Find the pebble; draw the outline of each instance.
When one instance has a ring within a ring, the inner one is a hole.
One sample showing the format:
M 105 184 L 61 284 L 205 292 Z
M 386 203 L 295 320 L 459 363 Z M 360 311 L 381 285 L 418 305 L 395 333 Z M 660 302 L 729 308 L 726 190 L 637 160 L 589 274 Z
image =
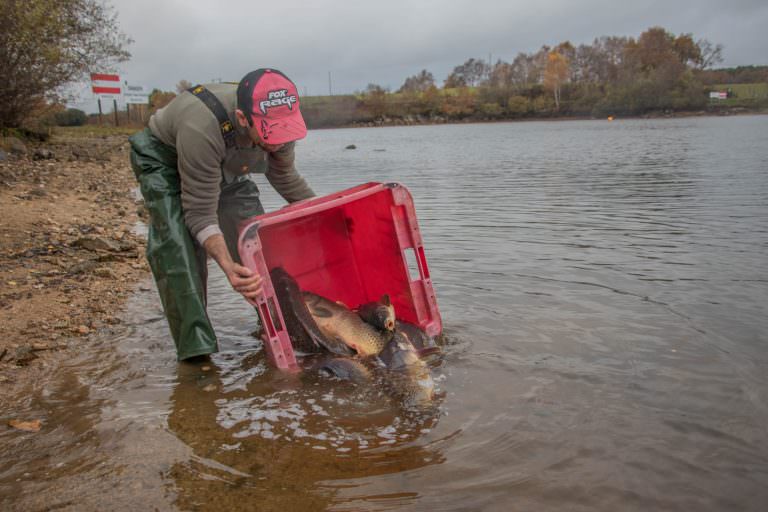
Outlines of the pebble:
M 94 275 L 102 278 L 117 279 L 117 275 L 111 268 L 105 267 L 100 267 L 93 271 Z

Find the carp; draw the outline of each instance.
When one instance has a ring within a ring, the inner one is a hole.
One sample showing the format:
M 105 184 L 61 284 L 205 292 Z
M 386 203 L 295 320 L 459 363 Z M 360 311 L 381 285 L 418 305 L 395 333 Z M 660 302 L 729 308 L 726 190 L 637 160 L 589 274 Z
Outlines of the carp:
M 341 355 L 353 355 L 353 350 L 340 339 L 326 336 L 324 332 L 320 329 L 312 314 L 305 303 L 305 299 L 296 281 L 281 267 L 275 267 L 270 273 L 271 280 L 282 312 L 286 330 L 294 347 L 299 350 L 306 353 L 312 353 L 321 351 L 320 347 L 324 347 L 330 352 Z
M 356 359 L 336 357 L 328 357 L 315 364 L 314 368 L 327 375 L 352 382 L 356 384 L 366 384 L 370 382 L 372 378 L 371 370 L 364 364 Z
M 421 329 L 415 325 L 404 321 L 396 320 L 396 330 L 408 339 L 412 344 L 420 357 L 441 352 L 440 349 L 437 345 L 434 338 L 429 336 Z
M 381 387 L 385 393 L 407 408 L 422 408 L 431 404 L 435 395 L 435 384 L 428 366 L 419 356 L 417 350 L 409 340 L 400 332 L 395 332 L 390 340 L 376 358 L 357 359 L 327 356 L 311 367 L 328 376 L 332 376 L 359 385 L 374 384 Z
M 345 357 L 324 357 L 312 367 L 329 375 L 359 384 L 373 382 L 371 368 L 378 376 L 377 380 L 390 395 L 402 401 L 407 405 L 424 406 L 432 401 L 435 391 L 435 385 L 428 366 L 419 355 L 437 349 L 433 340 L 415 325 L 395 320 L 394 311 L 388 296 L 383 296 L 381 301 L 365 304 L 359 308 L 357 313 L 340 303 L 332 301 L 314 293 L 301 290 L 295 280 L 282 267 L 275 267 L 270 274 L 291 342 L 296 349 L 306 353 L 321 352 L 323 348 L 337 355 L 346 356 L 357 354 L 361 359 Z
M 310 315 L 304 305 L 300 289 L 295 281 L 282 267 L 276 267 L 270 273 L 271 279 L 278 303 L 280 307 L 287 332 L 294 348 L 303 353 L 315 353 L 321 351 L 321 346 L 309 336 L 303 326 L 304 322 L 299 320 L 298 315 L 303 314 Z
M 319 330 L 325 338 L 338 345 L 344 345 L 352 349 L 360 356 L 365 357 L 378 355 L 391 338 L 393 333 L 386 331 L 379 331 L 373 326 L 363 321 L 361 317 L 340 303 L 333 302 L 321 296 L 306 291 L 302 294 L 307 308 Z
M 388 377 L 383 384 L 392 395 L 404 401 L 406 405 L 422 406 L 431 402 L 435 392 L 435 384 L 427 364 L 420 358 L 417 350 L 405 335 L 396 330 L 391 339 L 377 357 L 388 371 Z
M 360 306 L 357 310 L 358 315 L 367 323 L 372 325 L 377 328 L 382 330 L 393 331 L 395 327 L 396 320 L 394 307 L 391 303 L 389 295 L 385 294 L 380 301 L 369 302 Z

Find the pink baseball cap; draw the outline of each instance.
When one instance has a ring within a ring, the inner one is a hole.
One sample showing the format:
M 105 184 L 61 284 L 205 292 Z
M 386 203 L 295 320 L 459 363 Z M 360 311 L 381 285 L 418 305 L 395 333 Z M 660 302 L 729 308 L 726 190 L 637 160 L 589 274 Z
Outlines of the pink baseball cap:
M 297 140 L 305 137 L 307 132 L 306 126 L 299 109 L 299 97 L 295 84 L 281 72 L 275 69 L 263 68 L 248 73 L 240 82 L 237 91 L 237 101 L 238 107 L 246 116 L 250 125 L 255 126 L 262 141 L 268 144 L 281 144 Z

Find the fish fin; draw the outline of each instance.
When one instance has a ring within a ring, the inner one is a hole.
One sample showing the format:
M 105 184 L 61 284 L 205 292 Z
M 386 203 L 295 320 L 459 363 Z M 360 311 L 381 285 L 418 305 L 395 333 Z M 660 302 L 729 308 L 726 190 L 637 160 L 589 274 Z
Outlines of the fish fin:
M 365 366 L 358 362 L 350 359 L 342 358 L 334 358 L 323 362 L 323 363 L 318 369 L 326 372 L 340 379 L 350 381 L 357 384 L 364 384 L 371 380 L 371 373 Z
M 357 353 L 352 348 L 345 344 L 341 342 L 336 341 L 336 339 L 334 343 L 328 343 L 327 340 L 319 340 L 322 346 L 331 352 L 335 354 L 346 356 L 352 356 Z
M 356 351 L 341 340 L 336 337 L 330 338 L 324 335 L 321 337 L 311 336 L 314 341 L 332 353 L 344 356 L 352 356 L 356 354 Z
M 439 354 L 441 351 L 439 347 L 435 346 L 431 347 L 427 347 L 415 350 L 420 359 L 421 358 L 430 356 L 434 354 Z
M 354 351 L 346 345 L 335 340 L 330 339 L 322 333 L 316 323 L 314 323 L 314 319 L 312 319 L 313 325 L 304 325 L 305 331 L 314 343 L 316 347 L 323 347 L 333 353 L 346 356 L 354 355 Z
M 313 315 L 318 317 L 325 318 L 329 318 L 333 316 L 333 314 L 330 310 L 322 306 L 312 307 L 311 311 Z

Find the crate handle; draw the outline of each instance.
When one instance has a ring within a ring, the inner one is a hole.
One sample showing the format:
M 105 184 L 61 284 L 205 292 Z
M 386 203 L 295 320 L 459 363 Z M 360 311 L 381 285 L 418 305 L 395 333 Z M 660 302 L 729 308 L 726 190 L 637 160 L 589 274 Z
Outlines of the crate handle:
M 416 250 L 418 258 L 420 272 L 421 274 L 421 278 L 426 280 L 430 278 L 429 270 L 427 264 L 423 246 L 417 246 Z
M 267 332 L 270 339 L 275 337 L 278 330 L 274 327 L 277 325 L 280 330 L 283 330 L 279 320 L 276 315 L 276 310 L 273 297 L 268 297 L 267 302 L 259 305 L 262 320 L 264 321 Z
M 406 248 L 404 252 L 408 274 L 411 281 L 415 281 L 419 279 L 429 279 L 429 270 L 426 261 L 423 246 L 416 246 L 418 247 Z M 419 277 L 414 278 L 415 273 Z

